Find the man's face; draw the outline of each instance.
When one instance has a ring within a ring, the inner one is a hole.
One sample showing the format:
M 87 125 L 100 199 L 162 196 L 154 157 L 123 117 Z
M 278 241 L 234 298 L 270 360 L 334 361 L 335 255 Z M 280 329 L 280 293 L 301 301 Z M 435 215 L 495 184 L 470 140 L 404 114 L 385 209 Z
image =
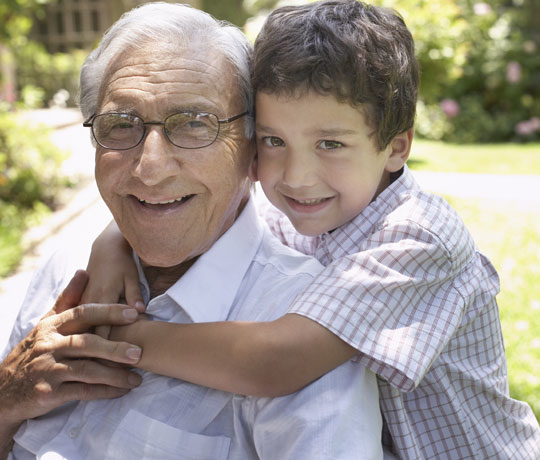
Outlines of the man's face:
M 147 125 L 145 138 L 139 145 L 129 150 L 116 151 L 96 146 L 96 179 L 101 195 L 111 211 L 122 233 L 143 261 L 152 266 L 171 267 L 204 253 L 232 225 L 249 196 L 248 168 L 253 151 L 253 144 L 244 137 L 244 118 L 222 125 L 217 140 L 208 147 L 192 150 L 179 148 L 168 142 L 161 125 Z M 145 121 L 163 121 L 170 114 L 186 110 L 215 113 L 220 120 L 239 114 L 243 109 L 230 65 L 217 53 L 210 50 L 193 47 L 172 53 L 158 45 L 152 45 L 134 52 L 124 54 L 108 74 L 98 113 L 125 112 L 137 115 Z

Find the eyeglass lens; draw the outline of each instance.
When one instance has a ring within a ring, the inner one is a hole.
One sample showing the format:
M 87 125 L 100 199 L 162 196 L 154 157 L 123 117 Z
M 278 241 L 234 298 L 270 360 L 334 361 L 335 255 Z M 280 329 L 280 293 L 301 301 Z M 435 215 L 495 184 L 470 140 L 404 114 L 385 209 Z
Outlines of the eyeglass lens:
M 219 132 L 219 124 L 217 116 L 211 113 L 184 112 L 171 115 L 164 121 L 164 131 L 170 142 L 179 147 L 191 149 L 206 147 L 214 142 Z M 93 121 L 93 132 L 97 142 L 105 148 L 124 150 L 132 148 L 141 142 L 145 134 L 145 123 L 141 118 L 135 115 L 119 113 L 107 113 L 96 116 Z M 147 124 L 154 124 L 152 121 Z

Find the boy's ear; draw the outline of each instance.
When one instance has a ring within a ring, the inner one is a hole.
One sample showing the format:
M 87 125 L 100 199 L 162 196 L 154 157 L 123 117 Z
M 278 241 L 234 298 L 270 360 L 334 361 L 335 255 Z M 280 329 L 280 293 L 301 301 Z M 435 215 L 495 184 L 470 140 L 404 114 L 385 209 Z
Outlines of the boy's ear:
M 387 148 L 391 149 L 386 165 L 386 170 L 389 172 L 396 172 L 400 170 L 408 159 L 411 149 L 414 132 L 414 128 L 412 128 L 395 136 Z
M 249 179 L 253 182 L 257 182 L 258 180 L 258 175 L 257 171 L 258 165 L 258 157 L 256 152 L 252 160 L 248 170 L 248 175 Z

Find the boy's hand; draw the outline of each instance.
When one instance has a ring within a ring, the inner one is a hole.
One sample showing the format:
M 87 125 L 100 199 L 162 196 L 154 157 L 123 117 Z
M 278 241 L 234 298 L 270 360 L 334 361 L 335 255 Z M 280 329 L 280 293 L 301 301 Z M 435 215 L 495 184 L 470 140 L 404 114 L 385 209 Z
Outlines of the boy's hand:
M 137 334 L 136 329 L 140 326 L 140 322 L 147 321 L 150 319 L 146 314 L 139 314 L 137 322 L 124 326 L 111 326 L 109 329 L 110 331 L 108 339 L 117 342 L 135 342 L 137 338 Z
M 132 256 L 132 250 L 113 221 L 98 237 L 93 244 L 87 270 L 91 276 L 82 298 L 82 303 L 126 303 L 137 309 L 139 312 L 143 312 L 145 308 L 140 290 L 138 272 Z

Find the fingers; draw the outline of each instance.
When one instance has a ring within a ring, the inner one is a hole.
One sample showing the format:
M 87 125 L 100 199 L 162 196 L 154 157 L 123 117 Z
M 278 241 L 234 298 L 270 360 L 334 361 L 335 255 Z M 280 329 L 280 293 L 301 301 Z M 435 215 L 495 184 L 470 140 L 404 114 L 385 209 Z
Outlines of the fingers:
M 132 306 L 136 308 L 141 313 L 145 311 L 145 307 L 142 296 L 140 288 L 139 279 L 137 271 L 133 265 L 133 268 L 126 273 L 124 279 L 124 295 L 127 304 Z
M 118 304 L 108 304 L 104 305 L 98 304 L 86 304 L 67 310 L 53 318 L 54 325 L 59 333 L 65 335 L 74 334 L 84 332 L 95 326 L 110 325 L 125 325 L 130 324 L 136 320 L 138 316 L 138 311 L 128 305 Z
M 135 372 L 124 368 L 110 367 L 101 363 L 91 360 L 80 360 L 66 360 L 57 364 L 57 369 L 61 378 L 64 382 L 76 382 L 97 385 L 103 385 L 110 386 L 121 389 L 131 389 L 139 385 L 142 380 L 141 376 Z
M 100 280 L 97 277 L 94 273 L 94 278 L 90 280 L 82 296 L 81 303 L 119 303 L 123 296 L 121 279 L 115 280 L 116 279 Z
M 93 334 L 81 334 L 77 335 L 71 335 L 61 338 L 57 344 L 55 355 L 59 360 L 63 358 L 94 358 L 107 360 L 119 363 L 134 365 L 140 360 L 142 353 L 141 348 L 135 345 L 132 345 L 126 342 L 115 342 L 107 340 Z
M 86 271 L 82 270 L 78 270 L 58 298 L 53 308 L 54 313 L 60 313 L 79 304 L 82 294 L 88 281 L 88 275 Z
M 60 389 L 63 401 L 78 401 L 82 400 L 87 401 L 93 400 L 117 398 L 123 396 L 129 392 L 129 389 L 97 384 L 90 384 L 70 382 L 61 385 Z
M 105 339 L 109 339 L 110 334 L 111 330 L 111 326 L 109 325 L 104 325 L 100 326 L 97 326 L 94 331 L 95 334 Z

